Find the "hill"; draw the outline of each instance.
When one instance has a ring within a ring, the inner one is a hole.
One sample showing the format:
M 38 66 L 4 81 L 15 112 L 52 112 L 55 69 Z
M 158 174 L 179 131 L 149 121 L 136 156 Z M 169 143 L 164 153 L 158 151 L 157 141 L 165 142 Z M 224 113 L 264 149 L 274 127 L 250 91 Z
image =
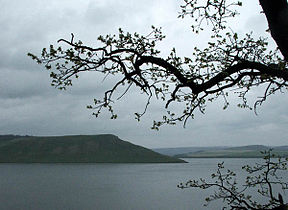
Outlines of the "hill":
M 0 162 L 5 163 L 83 163 L 181 163 L 186 162 L 180 159 L 162 155 L 146 148 L 132 144 L 126 141 L 121 140 L 116 136 L 108 134 L 104 135 L 89 135 L 67 136 L 44 137 L 24 136 L 16 136 L 10 135 L 0 136 Z
M 260 145 L 248 145 L 250 146 L 230 147 L 220 149 L 217 146 L 214 150 L 213 147 L 212 147 L 202 150 L 195 150 L 187 153 L 175 155 L 174 157 L 183 158 L 260 158 L 264 155 L 260 152 L 266 150 L 273 149 L 272 153 L 278 156 L 284 157 L 288 157 L 288 146 L 271 147 Z
M 218 147 L 187 147 L 169 148 L 156 148 L 152 150 L 163 155 L 173 156 L 177 155 L 182 154 L 192 153 L 200 151 L 221 150 L 229 147 L 220 146 Z

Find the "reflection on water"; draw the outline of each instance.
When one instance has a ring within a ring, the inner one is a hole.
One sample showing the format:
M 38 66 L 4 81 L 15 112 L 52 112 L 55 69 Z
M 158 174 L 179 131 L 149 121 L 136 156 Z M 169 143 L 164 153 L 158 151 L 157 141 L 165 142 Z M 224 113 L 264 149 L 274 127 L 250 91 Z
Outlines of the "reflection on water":
M 238 171 L 244 164 L 256 162 L 256 159 L 186 159 L 190 162 L 186 164 L 0 164 L 0 209 L 15 210 L 34 210 L 63 209 L 108 210 L 112 209 L 123 210 L 145 209 L 170 210 L 179 209 L 183 210 L 217 209 L 221 209 L 221 201 L 212 203 L 208 208 L 203 208 L 204 199 L 210 193 L 193 189 L 188 189 L 182 190 L 177 188 L 177 184 L 190 179 L 205 178 L 209 178 L 210 174 L 215 171 L 218 162 L 225 161 L 225 167 Z

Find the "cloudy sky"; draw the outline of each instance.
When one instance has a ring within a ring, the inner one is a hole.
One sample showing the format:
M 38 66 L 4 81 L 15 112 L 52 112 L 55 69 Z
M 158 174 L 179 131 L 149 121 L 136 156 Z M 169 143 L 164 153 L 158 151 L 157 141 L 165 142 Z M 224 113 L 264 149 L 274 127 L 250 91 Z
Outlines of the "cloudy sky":
M 189 56 L 193 51 L 194 45 L 205 46 L 208 35 L 202 34 L 198 36 L 191 33 L 189 17 L 183 20 L 177 18 L 181 0 L 148 0 L 144 1 L 136 0 L 87 0 L 83 1 L 75 0 L 0 0 L 0 24 L 1 28 L 0 39 L 0 134 L 12 134 L 46 136 L 57 135 L 92 134 L 112 133 L 127 141 L 151 148 L 168 147 L 261 144 L 270 145 L 287 145 L 287 136 L 285 132 L 288 124 L 287 104 L 288 100 L 286 93 L 273 96 L 263 105 L 258 110 L 258 117 L 253 111 L 243 110 L 236 107 L 237 97 L 230 97 L 231 106 L 223 112 L 221 100 L 213 104 L 209 104 L 205 115 L 197 114 L 195 119 L 189 121 L 185 129 L 182 124 L 175 126 L 164 126 L 158 132 L 150 129 L 154 119 L 160 119 L 163 108 L 157 101 L 151 105 L 146 116 L 138 123 L 134 118 L 133 112 L 142 112 L 145 102 L 135 89 L 125 97 L 118 101 L 115 108 L 119 116 L 117 120 L 110 120 L 105 113 L 99 118 L 93 118 L 91 110 L 86 110 L 86 106 L 92 103 L 94 98 L 101 97 L 104 90 L 108 88 L 112 81 L 102 82 L 102 75 L 83 74 L 68 91 L 60 91 L 50 86 L 49 72 L 26 56 L 27 52 L 39 54 L 42 48 L 56 43 L 59 38 L 70 38 L 70 33 L 74 33 L 76 39 L 80 39 L 86 44 L 97 46 L 96 38 L 102 34 L 117 33 L 119 26 L 126 31 L 148 34 L 152 25 L 163 28 L 163 32 L 167 37 L 159 47 L 165 56 L 174 46 L 181 55 Z M 255 35 L 269 36 L 265 32 L 267 25 L 264 17 L 260 12 L 258 1 L 244 1 L 244 5 L 241 10 L 242 14 L 238 19 L 231 22 L 233 29 L 241 34 L 254 30 Z M 261 90 L 257 90 L 251 93 L 252 103 L 257 97 Z

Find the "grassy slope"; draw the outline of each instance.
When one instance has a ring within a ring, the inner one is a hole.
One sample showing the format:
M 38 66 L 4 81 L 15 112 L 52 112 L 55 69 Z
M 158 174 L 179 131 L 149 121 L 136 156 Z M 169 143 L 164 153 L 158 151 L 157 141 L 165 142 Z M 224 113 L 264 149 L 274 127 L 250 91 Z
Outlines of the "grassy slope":
M 185 162 L 175 158 L 161 155 L 143 147 L 135 145 L 125 141 L 120 140 L 118 137 L 107 134 L 108 135 L 70 136 L 48 137 L 20 137 L 18 136 L 8 141 L 0 147 L 0 162 L 34 162 L 57 163 L 63 162 L 68 163 L 89 163 L 93 162 L 102 163 L 169 163 Z

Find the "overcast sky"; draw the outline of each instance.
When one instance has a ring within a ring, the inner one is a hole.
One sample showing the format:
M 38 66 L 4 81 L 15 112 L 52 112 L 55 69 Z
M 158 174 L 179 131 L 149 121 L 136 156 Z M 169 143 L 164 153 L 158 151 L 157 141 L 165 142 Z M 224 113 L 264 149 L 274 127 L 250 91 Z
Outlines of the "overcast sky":
M 239 145 L 257 144 L 272 145 L 287 145 L 287 138 L 286 131 L 288 123 L 287 104 L 287 93 L 273 96 L 263 105 L 258 110 L 258 117 L 251 111 L 236 108 L 237 100 L 234 96 L 230 98 L 231 105 L 226 111 L 221 110 L 224 103 L 220 100 L 213 104 L 209 104 L 205 115 L 197 114 L 195 119 L 189 121 L 185 129 L 182 124 L 175 126 L 164 126 L 158 132 L 150 129 L 154 119 L 160 119 L 164 106 L 157 102 L 149 108 L 148 113 L 139 123 L 135 120 L 133 113 L 142 111 L 145 102 L 135 89 L 125 97 L 118 101 L 116 107 L 118 114 L 118 120 L 110 120 L 105 113 L 99 118 L 93 118 L 91 110 L 86 109 L 87 105 L 92 104 L 94 98 L 101 97 L 104 90 L 108 88 L 112 81 L 101 82 L 103 75 L 83 74 L 68 91 L 60 91 L 50 86 L 49 73 L 42 66 L 35 64 L 27 55 L 27 51 L 39 55 L 42 48 L 56 43 L 59 38 L 69 38 L 72 31 L 76 39 L 80 39 L 86 44 L 97 46 L 96 40 L 98 36 L 117 32 L 119 27 L 127 31 L 148 34 L 152 25 L 163 28 L 163 32 L 167 37 L 159 47 L 165 56 L 174 46 L 181 55 L 189 56 L 193 51 L 195 45 L 205 46 L 208 35 L 202 34 L 198 36 L 191 33 L 189 18 L 183 20 L 177 18 L 181 0 L 124 0 L 87 0 L 83 1 L 75 0 L 0 0 L 0 25 L 1 29 L 0 38 L 0 134 L 12 134 L 46 136 L 51 135 L 96 134 L 110 133 L 133 143 L 151 148 L 192 146 Z M 241 10 L 242 16 L 232 22 L 232 28 L 242 34 L 253 30 L 255 35 L 269 36 L 265 31 L 267 27 L 265 17 L 260 12 L 260 7 L 257 0 L 250 1 L 246 0 Z M 251 93 L 252 102 L 256 99 L 261 90 Z

